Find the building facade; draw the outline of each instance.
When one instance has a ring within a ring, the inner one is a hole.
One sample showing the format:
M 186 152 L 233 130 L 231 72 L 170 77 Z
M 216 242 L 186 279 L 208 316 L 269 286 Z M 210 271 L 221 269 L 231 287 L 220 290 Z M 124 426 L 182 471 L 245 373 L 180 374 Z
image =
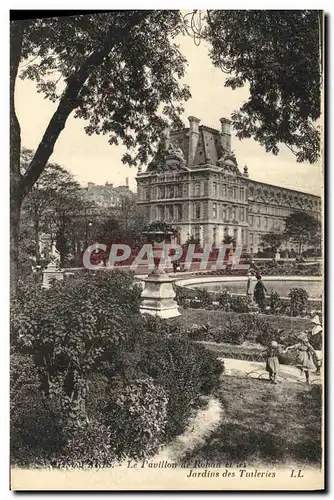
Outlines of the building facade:
M 189 127 L 178 131 L 167 132 L 159 159 L 154 160 L 144 172 L 139 171 L 137 178 L 138 192 L 137 203 L 142 209 L 149 222 L 164 220 L 174 225 L 179 231 L 179 243 L 184 243 L 191 237 L 200 239 L 201 243 L 218 245 L 228 236 L 232 237 L 250 253 L 257 253 L 261 248 L 261 236 L 270 232 L 279 233 L 285 231 L 285 218 L 295 211 L 303 211 L 320 218 L 320 197 L 310 194 L 264 183 L 249 179 L 247 166 L 240 171 L 235 155 L 231 150 L 230 120 L 221 118 L 221 131 L 201 125 L 199 118 L 189 117 Z
M 128 181 L 128 177 L 126 180 L 126 185 L 114 187 L 113 183 L 106 182 L 105 185 L 98 185 L 92 182 L 88 182 L 87 187 L 81 187 L 83 199 L 87 202 L 97 207 L 104 209 L 110 209 L 121 210 L 126 200 L 133 200 L 137 197 L 129 188 Z

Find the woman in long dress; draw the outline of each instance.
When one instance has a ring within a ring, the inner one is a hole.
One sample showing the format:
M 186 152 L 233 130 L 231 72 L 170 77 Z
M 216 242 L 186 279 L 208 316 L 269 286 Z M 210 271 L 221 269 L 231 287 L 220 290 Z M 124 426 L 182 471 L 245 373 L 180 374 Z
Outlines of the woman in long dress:
M 255 277 L 253 271 L 250 270 L 247 275 L 247 281 L 246 296 L 252 299 L 253 299 L 254 287 L 255 281 Z
M 301 341 L 294 345 L 288 347 L 282 352 L 285 353 L 289 350 L 296 349 L 297 353 L 297 362 L 296 366 L 302 371 L 300 372 L 305 374 L 306 382 L 309 386 L 309 377 L 310 371 L 314 371 L 316 367 L 315 366 L 313 359 L 316 358 L 316 352 L 312 346 L 309 342 L 307 334 L 303 332 L 297 338 Z
M 318 315 L 315 315 L 312 319 L 313 327 L 310 333 L 309 339 L 310 343 L 315 350 L 317 358 L 315 362 L 317 369 L 316 374 L 320 376 L 320 371 L 322 364 L 322 350 L 323 330 Z
M 267 291 L 262 280 L 262 279 L 261 275 L 257 274 L 256 276 L 257 280 L 254 291 L 254 298 L 256 302 L 261 310 L 264 310 L 265 304 L 264 305 L 265 294 Z

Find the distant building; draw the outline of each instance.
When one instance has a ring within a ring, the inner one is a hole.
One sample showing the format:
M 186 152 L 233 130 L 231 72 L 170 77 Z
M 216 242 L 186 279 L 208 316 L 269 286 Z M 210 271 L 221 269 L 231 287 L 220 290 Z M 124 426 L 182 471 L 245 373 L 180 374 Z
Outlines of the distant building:
M 201 243 L 220 244 L 227 235 L 233 237 L 251 253 L 257 253 L 261 244 L 261 235 L 271 232 L 279 233 L 284 231 L 286 217 L 294 211 L 304 211 L 320 218 L 321 201 L 318 196 L 249 179 L 247 165 L 240 171 L 235 155 L 231 150 L 230 120 L 221 118 L 221 131 L 200 124 L 200 119 L 189 116 L 189 127 L 181 130 L 167 132 L 161 154 L 150 164 L 145 172 L 139 172 L 137 177 L 138 193 L 138 204 L 143 210 L 148 221 L 165 220 L 179 229 L 179 242 L 184 243 L 191 236 L 201 239 Z
M 112 209 L 121 210 L 125 200 L 134 199 L 136 195 L 129 189 L 128 178 L 126 178 L 126 185 L 114 187 L 113 183 L 106 182 L 105 185 L 98 185 L 92 182 L 88 182 L 87 187 L 82 188 L 83 197 L 87 202 L 91 202 L 95 206 L 105 209 Z

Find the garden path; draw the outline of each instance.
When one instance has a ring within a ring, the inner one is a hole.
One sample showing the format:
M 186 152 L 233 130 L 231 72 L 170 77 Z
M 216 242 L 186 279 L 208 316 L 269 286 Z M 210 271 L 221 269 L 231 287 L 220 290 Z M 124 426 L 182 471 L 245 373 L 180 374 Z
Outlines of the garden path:
M 164 460 L 171 462 L 175 462 L 179 460 L 188 452 L 194 450 L 197 446 L 201 446 L 207 440 L 209 435 L 220 425 L 223 415 L 223 409 L 218 398 L 210 397 L 204 409 L 199 410 L 189 423 L 185 431 L 182 435 L 178 436 L 168 445 L 159 452 L 152 460 L 154 462 L 158 462 Z
M 232 358 L 227 358 L 219 357 L 218 360 L 224 361 L 225 367 L 224 375 L 249 378 L 256 378 L 268 380 L 268 373 L 265 369 L 265 363 L 234 359 Z M 297 367 L 289 365 L 280 365 L 277 380 L 280 382 L 295 382 L 305 384 L 305 378 L 303 374 L 301 377 L 300 371 Z M 322 380 L 322 376 L 317 375 L 314 373 L 310 373 L 310 384 L 321 384 Z

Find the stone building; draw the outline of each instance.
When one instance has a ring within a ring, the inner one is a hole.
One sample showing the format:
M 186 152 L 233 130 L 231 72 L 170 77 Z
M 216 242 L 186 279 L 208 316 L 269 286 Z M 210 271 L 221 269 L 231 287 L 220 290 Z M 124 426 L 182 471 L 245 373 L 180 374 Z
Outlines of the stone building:
M 114 187 L 113 183 L 106 182 L 105 185 L 98 185 L 92 182 L 88 182 L 87 187 L 82 188 L 82 195 L 84 200 L 91 204 L 100 208 L 107 209 L 117 209 L 121 210 L 124 202 L 124 200 L 132 199 L 133 200 L 135 199 L 135 195 L 129 188 L 128 181 L 128 177 L 126 180 L 126 185 Z
M 286 217 L 294 211 L 304 211 L 320 218 L 320 197 L 311 194 L 259 182 L 249 179 L 247 166 L 240 170 L 234 153 L 231 149 L 230 119 L 221 118 L 221 131 L 200 124 L 200 119 L 189 116 L 189 127 L 175 131 L 167 131 L 159 153 L 144 172 L 139 171 L 137 176 L 138 194 L 137 202 L 144 212 L 149 221 L 165 220 L 179 229 L 179 243 L 184 243 L 192 236 L 200 239 L 202 243 L 219 245 L 227 235 L 232 237 L 249 252 L 256 253 L 261 247 L 261 235 L 271 232 L 284 232 Z

